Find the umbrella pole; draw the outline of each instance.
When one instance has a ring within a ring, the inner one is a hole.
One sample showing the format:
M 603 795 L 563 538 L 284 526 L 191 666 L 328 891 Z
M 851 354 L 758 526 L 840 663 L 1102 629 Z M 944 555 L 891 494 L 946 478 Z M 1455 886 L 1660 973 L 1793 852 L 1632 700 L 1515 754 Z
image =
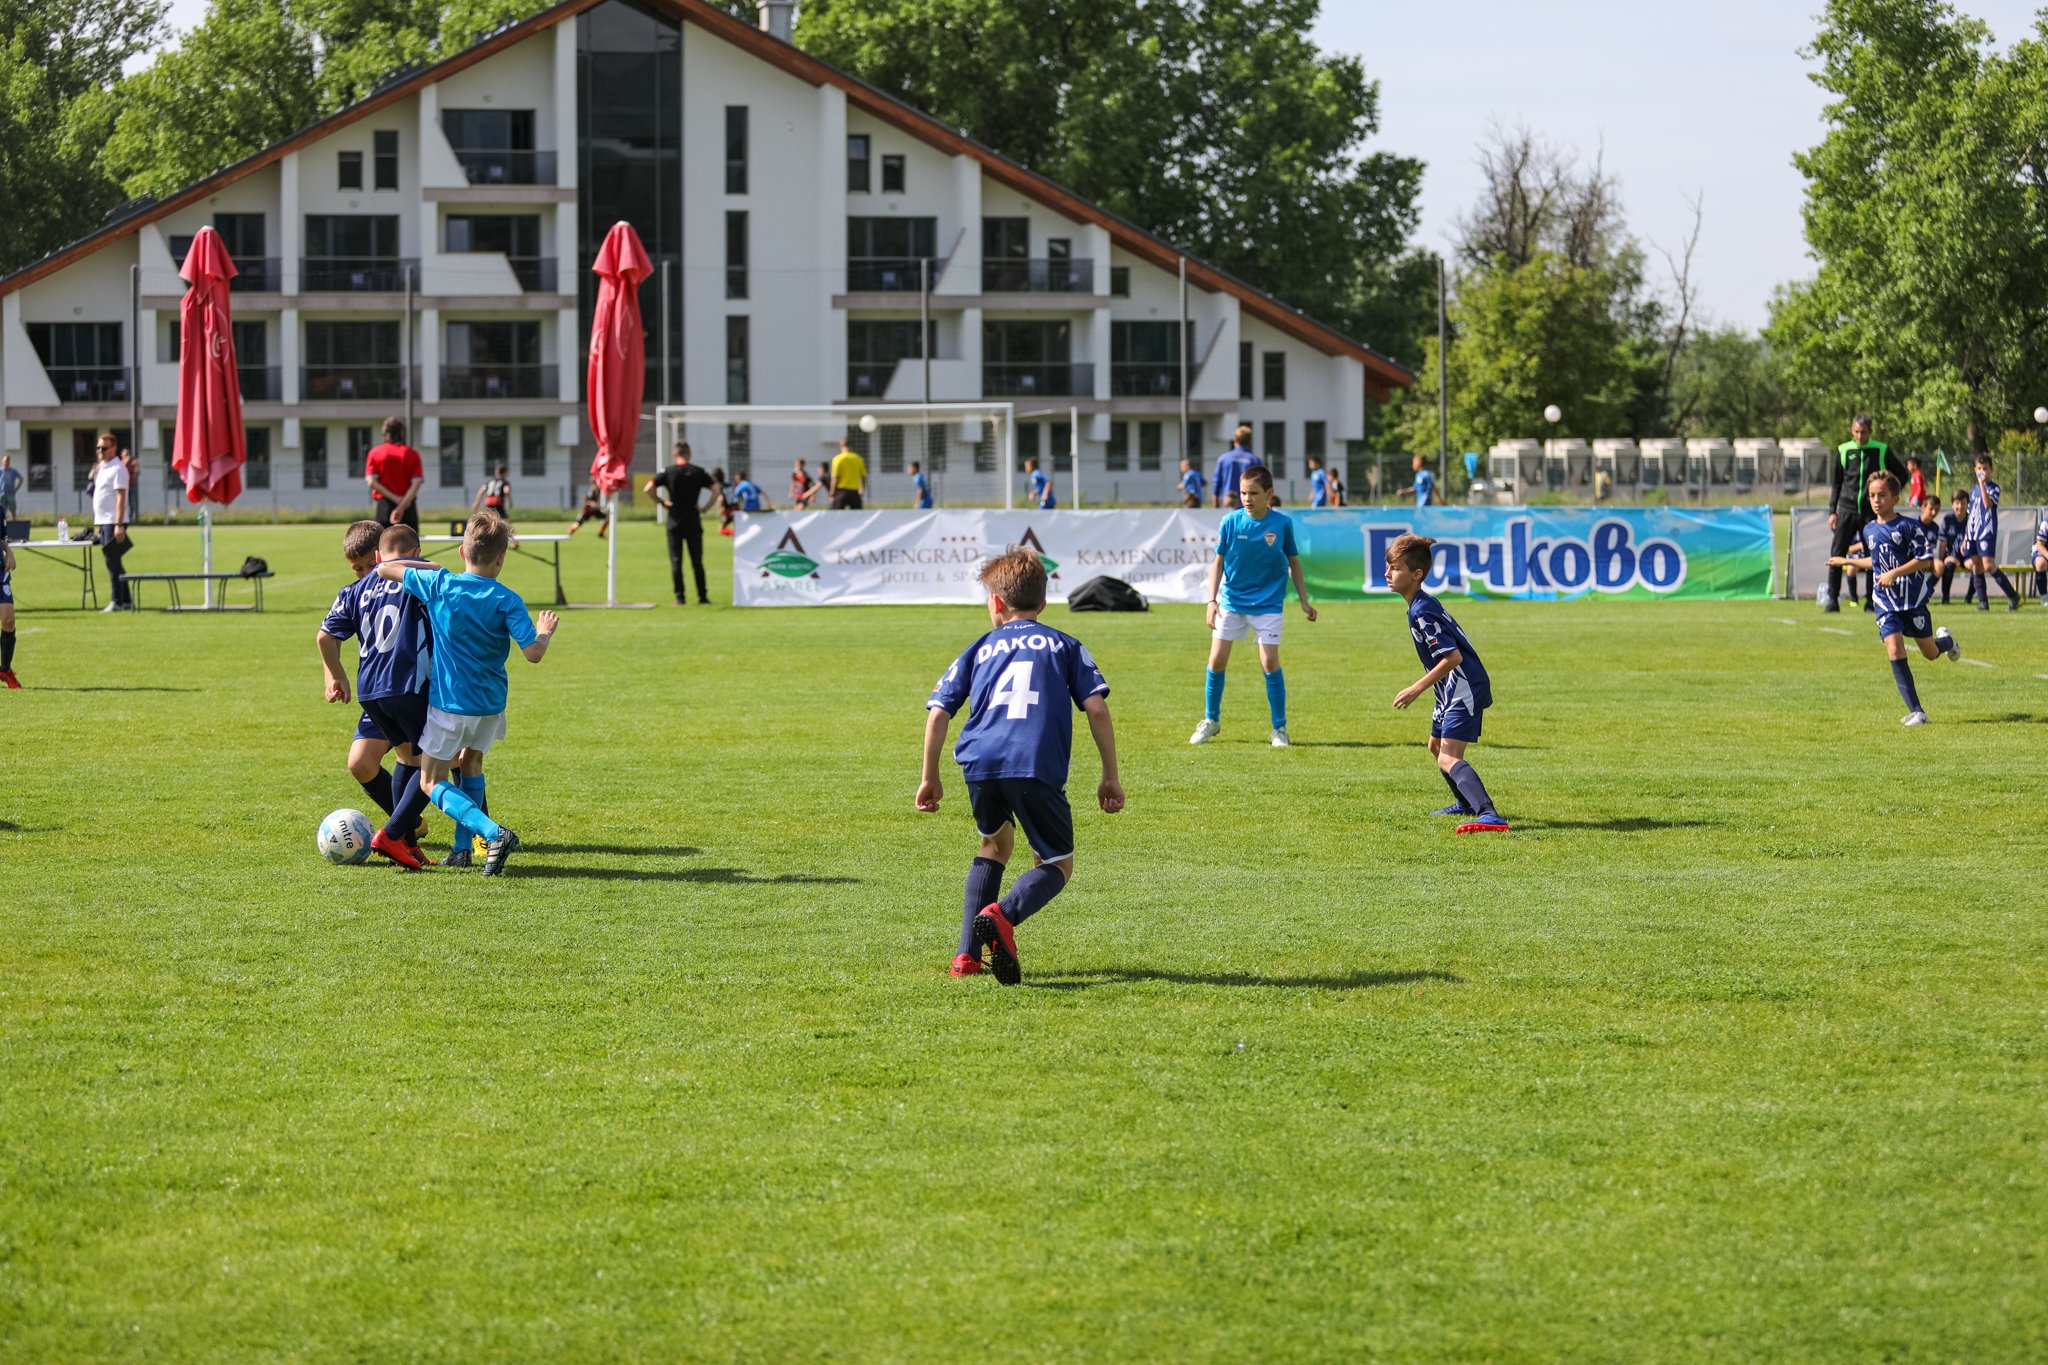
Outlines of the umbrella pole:
M 202 571 L 209 576 L 212 572 L 212 543 L 211 539 L 212 519 L 209 510 L 202 506 L 198 512 L 202 533 Z M 210 576 L 202 580 L 203 588 L 203 605 L 211 610 L 214 584 Z
M 616 607 L 618 603 L 616 584 L 616 552 L 621 527 L 617 517 L 617 498 L 615 490 L 609 496 L 608 514 L 610 521 L 610 533 L 607 538 L 607 607 Z

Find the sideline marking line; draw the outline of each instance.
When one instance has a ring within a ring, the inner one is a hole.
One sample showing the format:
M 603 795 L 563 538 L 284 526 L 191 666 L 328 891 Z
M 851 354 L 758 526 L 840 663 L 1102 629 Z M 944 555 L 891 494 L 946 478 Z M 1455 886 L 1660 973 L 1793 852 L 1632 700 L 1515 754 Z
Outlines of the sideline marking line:
M 1800 623 L 1794 619 L 1786 618 L 1769 618 L 1775 622 L 1791 626 L 1795 626 Z
M 1853 636 L 1854 632 L 1844 629 L 1829 627 L 1819 627 L 1820 633 L 1827 633 L 1840 636 Z
M 1988 668 L 1995 668 L 1996 665 L 1986 661 L 1970 657 L 1966 657 L 1958 661 L 1964 664 Z

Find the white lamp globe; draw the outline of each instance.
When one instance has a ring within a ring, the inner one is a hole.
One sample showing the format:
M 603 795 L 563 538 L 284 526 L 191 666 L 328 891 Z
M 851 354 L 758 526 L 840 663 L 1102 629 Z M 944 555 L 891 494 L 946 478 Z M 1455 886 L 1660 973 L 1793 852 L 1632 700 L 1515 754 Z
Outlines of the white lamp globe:
M 877 418 L 872 414 L 864 414 L 858 420 L 857 424 L 860 430 L 865 433 L 872 433 L 876 431 L 879 424 Z
M 2033 416 L 2037 424 L 2048 425 L 2048 406 L 2040 406 L 2035 409 Z
M 1553 424 L 1560 421 L 1562 415 L 1561 408 L 1554 404 L 1546 406 L 1543 412 L 1545 420 Z

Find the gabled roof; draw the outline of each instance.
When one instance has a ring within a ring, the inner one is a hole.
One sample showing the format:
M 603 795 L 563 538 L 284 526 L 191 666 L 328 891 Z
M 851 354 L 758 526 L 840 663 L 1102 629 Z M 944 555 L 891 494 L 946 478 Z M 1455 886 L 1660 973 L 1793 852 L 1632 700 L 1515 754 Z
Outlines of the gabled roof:
M 1394 386 L 1411 387 L 1415 374 L 1388 357 L 1079 196 L 1042 175 L 970 139 L 902 101 L 742 21 L 704 0 L 631 0 L 635 4 L 699 26 L 768 63 L 815 86 L 831 85 L 844 91 L 850 105 L 949 154 L 975 158 L 989 176 L 1078 221 L 1103 226 L 1116 246 L 1158 267 L 1176 271 L 1185 258 L 1189 282 L 1208 291 L 1233 294 L 1248 315 L 1324 353 L 1360 360 L 1370 396 L 1385 402 Z M 12 293 L 355 122 L 605 1 L 564 0 L 524 20 L 505 26 L 457 54 L 390 81 L 358 101 L 164 199 L 136 205 L 91 234 L 0 280 L 0 297 Z

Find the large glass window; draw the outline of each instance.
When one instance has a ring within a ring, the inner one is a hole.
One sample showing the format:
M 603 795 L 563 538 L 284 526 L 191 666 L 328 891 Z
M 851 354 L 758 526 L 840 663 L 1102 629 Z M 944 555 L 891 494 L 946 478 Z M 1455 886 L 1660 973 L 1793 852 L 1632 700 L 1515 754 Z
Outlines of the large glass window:
M 127 369 L 123 347 L 123 329 L 120 323 L 80 322 L 72 323 L 27 323 L 26 328 L 30 344 L 43 364 L 60 402 L 119 402 L 128 399 Z
M 446 324 L 446 350 L 441 391 L 445 399 L 541 398 L 554 396 L 557 367 L 543 362 L 540 321 L 491 320 L 487 321 L 451 321 Z
M 920 324 L 914 319 L 849 319 L 847 325 L 847 351 L 849 364 L 848 393 L 849 398 L 879 398 L 883 396 L 899 363 L 907 359 L 922 359 L 925 349 L 919 345 Z M 938 323 L 934 320 L 928 337 L 935 346 Z
M 484 453 L 483 473 L 487 477 L 493 477 L 501 466 L 509 469 L 510 428 L 503 425 L 486 425 L 483 429 Z
M 983 323 L 983 393 L 991 397 L 1072 396 L 1093 394 L 1092 366 L 1070 364 L 1071 324 L 1066 321 L 1026 321 L 990 320 Z
M 307 215 L 306 220 L 306 256 L 316 258 L 363 258 L 396 259 L 399 253 L 399 218 L 395 215 Z
M 1161 467 L 1161 460 L 1163 445 L 1163 423 L 1156 421 L 1139 422 L 1139 467 L 1141 471 L 1158 471 Z
M 305 340 L 302 393 L 307 400 L 356 399 L 392 399 L 405 397 L 406 386 L 401 357 L 400 322 L 315 320 L 303 323 Z
M 328 487 L 328 429 L 324 427 L 304 426 L 301 431 L 302 449 L 302 486 L 307 489 L 324 489 Z
M 935 257 L 936 219 L 929 217 L 852 217 L 848 220 L 848 290 L 859 292 L 919 292 L 925 285 L 920 262 Z
M 1111 392 L 1121 396 L 1174 396 L 1179 393 L 1182 331 L 1178 322 L 1119 322 L 1112 322 L 1111 353 Z
M 726 193 L 743 194 L 748 192 L 749 111 L 747 106 L 732 105 L 725 108 L 726 165 Z
M 450 254 L 503 254 L 525 290 L 553 290 L 557 277 L 557 261 L 542 253 L 540 216 L 532 214 L 448 214 L 443 225 L 444 249 Z

